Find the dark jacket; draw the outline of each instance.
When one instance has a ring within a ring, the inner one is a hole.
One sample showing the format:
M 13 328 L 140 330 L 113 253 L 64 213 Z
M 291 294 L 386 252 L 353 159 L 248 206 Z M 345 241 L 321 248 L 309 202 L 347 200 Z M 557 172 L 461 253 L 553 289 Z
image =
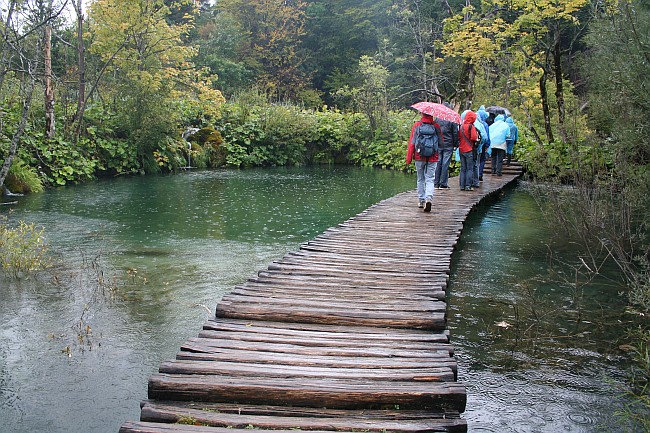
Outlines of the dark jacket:
M 443 143 L 438 147 L 445 149 L 453 149 L 459 147 L 459 126 L 455 123 L 447 121 L 442 120 L 438 120 L 442 134 L 443 138 Z

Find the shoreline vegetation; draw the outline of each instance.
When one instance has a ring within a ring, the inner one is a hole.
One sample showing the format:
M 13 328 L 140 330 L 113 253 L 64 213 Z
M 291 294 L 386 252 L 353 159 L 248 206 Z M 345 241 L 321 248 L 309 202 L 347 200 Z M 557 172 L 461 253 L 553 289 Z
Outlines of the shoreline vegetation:
M 632 314 L 650 315 L 650 196 L 647 190 L 650 183 L 650 117 L 650 5 L 642 0 L 503 2 L 483 0 L 474 5 L 452 0 L 445 4 L 392 0 L 324 2 L 310 0 L 254 2 L 247 0 L 194 1 L 184 0 L 93 0 L 84 7 L 82 0 L 9 0 L 0 14 L 0 186 L 5 193 L 26 194 L 103 177 L 176 172 L 188 167 L 203 168 L 346 164 L 413 172 L 405 163 L 406 143 L 416 112 L 407 108 L 417 100 L 449 101 L 458 112 L 484 105 L 504 105 L 512 112 L 520 134 L 514 157 L 523 163 L 546 221 L 558 228 L 557 235 L 574 240 L 580 252 L 574 264 L 576 272 L 588 280 L 608 261 L 618 265 Z M 650 328 L 628 330 L 636 369 L 629 386 L 640 406 L 625 415 L 649 430 Z M 2 220 L 1 249 L 38 247 L 37 261 L 42 251 L 40 229 Z

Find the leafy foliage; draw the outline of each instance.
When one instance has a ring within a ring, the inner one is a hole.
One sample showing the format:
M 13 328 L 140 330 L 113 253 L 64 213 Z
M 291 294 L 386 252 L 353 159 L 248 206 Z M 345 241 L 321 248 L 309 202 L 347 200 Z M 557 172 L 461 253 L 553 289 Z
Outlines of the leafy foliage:
M 10 226 L 7 216 L 0 216 L 0 267 L 4 273 L 15 278 L 30 272 L 44 269 L 48 267 L 50 263 L 47 253 L 47 245 L 43 235 L 43 228 L 38 229 L 33 223 L 27 223 L 20 220 L 16 226 Z

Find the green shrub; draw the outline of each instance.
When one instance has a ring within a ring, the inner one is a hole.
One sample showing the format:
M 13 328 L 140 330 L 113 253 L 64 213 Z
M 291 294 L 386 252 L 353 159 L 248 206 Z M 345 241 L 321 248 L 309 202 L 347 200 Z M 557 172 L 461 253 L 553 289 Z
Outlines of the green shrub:
M 19 159 L 15 159 L 5 180 L 5 184 L 11 192 L 18 193 L 35 193 L 42 192 L 44 188 L 42 180 L 34 167 L 29 166 Z
M 33 223 L 28 224 L 21 220 L 15 228 L 9 225 L 7 217 L 0 217 L 0 265 L 4 273 L 16 278 L 22 274 L 47 268 L 49 266 L 49 262 L 47 253 L 48 249 L 43 235 L 44 229 L 38 229 Z

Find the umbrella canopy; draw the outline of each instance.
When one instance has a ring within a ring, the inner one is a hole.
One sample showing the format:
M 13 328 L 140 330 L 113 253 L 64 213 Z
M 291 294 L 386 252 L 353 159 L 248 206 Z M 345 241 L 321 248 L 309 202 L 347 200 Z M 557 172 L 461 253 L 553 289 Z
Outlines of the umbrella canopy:
M 447 107 L 442 104 L 430 102 L 419 102 L 411 106 L 411 107 L 423 113 L 423 114 L 427 114 L 442 120 L 449 121 L 454 123 L 461 124 L 461 119 L 459 114 L 452 109 Z
M 497 114 L 502 114 L 507 116 L 511 116 L 511 113 L 507 108 L 499 106 L 491 106 L 487 108 L 486 107 L 486 112 L 491 113 Z

